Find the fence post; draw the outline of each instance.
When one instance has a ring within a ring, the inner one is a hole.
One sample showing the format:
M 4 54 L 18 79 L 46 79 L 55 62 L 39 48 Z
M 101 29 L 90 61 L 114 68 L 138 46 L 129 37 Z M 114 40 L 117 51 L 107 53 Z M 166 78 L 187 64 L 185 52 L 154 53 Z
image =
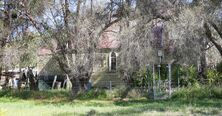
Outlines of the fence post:
M 169 73 L 168 78 L 168 82 L 169 86 L 168 84 L 169 88 L 169 96 L 171 96 L 171 90 L 172 92 L 171 88 L 172 90 L 171 85 L 171 64 L 168 64 L 168 71 Z
M 28 77 L 27 79 L 27 83 L 26 87 L 29 91 L 30 89 L 30 81 Z
M 180 82 L 179 81 L 180 75 L 179 70 L 180 70 L 178 66 L 177 69 L 177 77 L 178 81 L 177 79 L 178 83 L 178 89 L 180 86 Z
M 112 81 L 110 81 L 109 84 L 110 91 L 112 91 Z
M 52 88 L 50 89 L 54 89 L 55 84 L 57 79 L 57 75 L 56 74 L 53 81 Z
M 155 64 L 153 64 L 153 96 L 154 100 L 156 96 L 156 88 L 155 75 Z
M 151 85 L 152 81 L 151 83 L 152 78 L 151 80 L 152 76 L 151 78 L 151 73 L 149 69 L 149 65 L 148 63 L 146 67 L 147 69 L 147 74 L 148 88 L 148 97 L 150 98 L 154 97 L 153 96 L 153 92 L 151 87 L 152 83 Z M 152 96 L 153 97 L 151 97 L 151 96 Z
M 160 72 L 161 65 L 159 63 L 158 68 L 158 86 L 157 84 L 158 88 L 158 91 L 160 91 L 160 87 L 161 77 L 161 70 Z
M 70 90 L 72 88 L 72 84 L 70 79 L 67 73 L 66 76 L 66 80 L 64 81 L 63 88 L 67 89 Z M 65 88 L 65 84 L 66 84 L 66 88 Z

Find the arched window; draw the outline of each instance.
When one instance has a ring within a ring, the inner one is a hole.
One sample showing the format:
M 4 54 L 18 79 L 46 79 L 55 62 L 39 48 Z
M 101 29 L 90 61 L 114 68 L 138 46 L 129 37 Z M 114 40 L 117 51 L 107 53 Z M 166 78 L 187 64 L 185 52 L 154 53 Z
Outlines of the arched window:
M 113 52 L 111 54 L 111 70 L 114 71 L 116 70 L 116 54 L 117 53 Z

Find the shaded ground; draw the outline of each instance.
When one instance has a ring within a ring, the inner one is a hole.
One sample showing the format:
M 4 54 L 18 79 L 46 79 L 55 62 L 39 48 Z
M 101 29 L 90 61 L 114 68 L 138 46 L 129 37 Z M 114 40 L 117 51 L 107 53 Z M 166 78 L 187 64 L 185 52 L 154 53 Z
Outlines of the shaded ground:
M 140 116 L 155 115 L 222 115 L 222 99 L 212 99 L 194 100 L 190 101 L 174 100 L 166 100 L 156 101 L 146 100 L 145 98 L 137 100 L 122 101 L 108 100 L 65 100 L 57 98 L 49 99 L 30 99 L 24 100 L 16 98 L 8 97 L 0 97 L 0 115 L 7 116 L 80 116 L 90 115 L 103 116 L 117 116 L 121 115 L 130 116 L 135 116 L 142 115 Z

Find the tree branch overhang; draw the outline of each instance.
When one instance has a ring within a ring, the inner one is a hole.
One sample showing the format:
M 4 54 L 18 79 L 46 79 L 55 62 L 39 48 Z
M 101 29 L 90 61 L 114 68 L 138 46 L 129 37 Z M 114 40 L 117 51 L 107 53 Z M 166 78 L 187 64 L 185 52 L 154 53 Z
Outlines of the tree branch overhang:
M 208 38 L 214 45 L 218 50 L 221 56 L 222 56 L 222 46 L 216 42 L 216 38 L 214 37 L 213 36 L 209 26 L 208 23 L 204 23 L 204 25 L 205 33 Z M 213 24 L 212 26 L 214 27 Z M 215 27 L 214 29 L 216 30 Z M 218 34 L 219 34 L 219 33 L 218 32 Z M 221 35 L 221 37 L 222 37 L 222 36 Z

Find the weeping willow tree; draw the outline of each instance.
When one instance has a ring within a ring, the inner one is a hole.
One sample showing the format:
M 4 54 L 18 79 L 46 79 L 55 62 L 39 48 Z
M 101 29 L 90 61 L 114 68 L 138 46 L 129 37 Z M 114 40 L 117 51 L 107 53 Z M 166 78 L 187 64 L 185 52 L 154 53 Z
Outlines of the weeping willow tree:
M 70 77 L 73 85 L 72 92 L 74 96 L 82 89 L 91 76 L 94 64 L 96 50 L 98 46 L 98 40 L 101 34 L 112 25 L 118 23 L 121 29 L 120 37 L 121 45 L 120 57 L 121 61 L 120 69 L 123 69 L 124 78 L 130 79 L 134 72 L 149 62 L 154 62 L 158 61 L 156 52 L 159 48 L 155 44 L 163 44 L 160 49 L 164 51 L 165 58 L 169 60 L 172 59 L 177 62 L 184 63 L 194 63 L 195 60 L 201 59 L 203 67 L 205 66 L 205 51 L 209 45 L 213 44 L 221 52 L 221 45 L 217 38 L 221 38 L 221 20 L 216 20 L 216 14 L 221 11 L 221 0 L 195 0 L 191 1 L 183 0 L 177 0 L 173 1 L 169 0 L 156 1 L 138 0 L 113 0 L 107 1 L 105 5 L 100 5 L 101 2 L 89 0 L 6 0 L 2 6 L 4 14 L 1 19 L 1 51 L 3 49 L 7 42 L 13 41 L 19 38 L 26 38 L 27 32 L 32 31 L 38 34 L 48 46 L 58 63 L 60 68 Z M 161 42 L 158 41 L 154 38 L 160 38 Z M 52 40 L 57 43 L 53 45 Z M 156 26 L 162 23 L 164 23 L 160 26 Z
M 87 0 L 80 0 L 74 1 L 64 0 L 42 1 L 30 0 L 32 1 L 25 0 L 21 0 L 23 1 L 15 2 L 17 6 L 15 11 L 19 12 L 18 16 L 24 26 L 25 27 L 21 26 L 24 31 L 16 36 L 25 36 L 26 32 L 32 30 L 38 33 L 48 47 L 51 51 L 53 56 L 56 60 L 61 70 L 70 77 L 72 84 L 72 92 L 74 96 L 77 95 L 80 90 L 84 88 L 84 86 L 90 78 L 92 73 L 95 57 L 95 53 L 97 48 L 98 40 L 101 34 L 108 28 L 114 24 L 120 21 L 123 9 L 123 1 L 108 1 L 106 5 L 101 5 L 97 4 L 97 7 L 94 3 L 97 1 Z M 57 44 L 51 44 L 53 40 Z M 97 3 L 101 3 L 98 0 Z M 87 4 L 90 3 L 90 5 Z
M 208 51 L 212 48 L 216 48 L 220 52 L 221 46 L 221 42 L 220 38 L 221 33 L 220 29 L 221 19 L 220 17 L 220 22 L 218 16 L 221 16 L 217 13 L 221 11 L 221 0 L 190 0 L 192 1 L 183 0 L 169 1 L 171 0 L 154 1 L 140 0 L 136 2 L 136 9 L 131 11 L 135 13 L 130 13 L 131 17 L 136 16 L 136 18 L 130 18 L 124 20 L 131 22 L 131 26 L 127 25 L 123 26 L 124 30 L 122 34 L 121 44 L 121 64 L 123 76 L 126 80 L 130 80 L 135 72 L 142 67 L 149 63 L 155 62 L 158 63 L 157 51 L 158 50 L 155 44 L 160 40 L 154 36 L 158 35 L 162 36 L 161 40 L 163 45 L 161 49 L 164 54 L 164 59 L 167 63 L 172 61 L 175 63 L 187 65 L 191 65 L 195 64 L 198 68 L 200 78 L 205 78 L 205 72 L 207 64 L 207 58 L 206 58 Z M 158 25 L 159 22 L 163 23 L 163 31 L 155 31 L 155 25 Z M 218 54 L 213 54 L 216 56 Z
M 35 37 L 32 36 L 34 35 L 30 35 L 27 37 L 22 37 L 24 38 L 20 40 L 16 40 L 6 44 L 4 48 L 3 57 L 2 61 L 3 59 L 2 65 L 4 69 L 11 69 L 20 68 L 18 69 L 29 67 L 35 67 L 37 62 L 37 49 L 39 45 L 39 38 Z
M 0 77 L 3 67 L 5 70 L 9 68 L 11 69 L 16 67 L 16 68 L 20 67 L 18 68 L 29 66 L 35 64 L 36 54 L 35 50 L 33 49 L 36 49 L 36 44 L 31 44 L 32 39 L 31 38 L 28 31 L 32 28 L 29 19 L 28 21 L 28 16 L 30 15 L 41 17 L 44 10 L 45 5 L 47 4 L 46 1 L 41 0 L 37 2 L 35 1 L 37 0 L 6 0 L 2 1 L 2 0 L 0 2 L 0 9 L 1 14 L 0 19 L 0 68 Z

